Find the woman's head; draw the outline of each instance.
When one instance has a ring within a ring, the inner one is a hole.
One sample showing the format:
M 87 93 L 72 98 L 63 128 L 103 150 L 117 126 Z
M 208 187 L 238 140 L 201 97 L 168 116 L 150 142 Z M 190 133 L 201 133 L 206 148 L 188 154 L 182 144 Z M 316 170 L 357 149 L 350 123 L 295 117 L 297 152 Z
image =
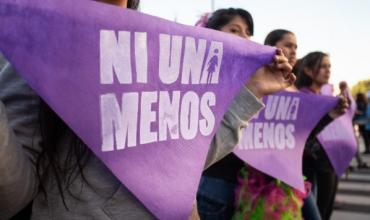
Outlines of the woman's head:
M 323 85 L 328 83 L 330 76 L 330 71 L 331 67 L 330 60 L 328 54 L 321 52 L 311 52 L 301 59 L 299 68 L 298 69 L 298 77 L 296 83 L 297 87 L 300 88 L 305 87 L 309 87 L 313 85 L 320 87 Z
M 297 60 L 296 55 L 297 45 L 297 41 L 295 35 L 290 31 L 282 29 L 278 29 L 272 31 L 266 36 L 264 44 L 266 45 L 275 46 L 282 49 L 284 54 L 288 59 L 290 64 L 294 66 Z
M 251 14 L 247 11 L 243 9 L 227 8 L 229 9 L 220 9 L 214 12 L 208 20 L 205 27 L 237 35 L 241 37 L 249 39 L 253 35 L 254 29 L 253 20 Z
M 348 90 L 348 85 L 346 81 L 341 81 L 339 84 L 339 88 L 341 92 L 343 92 L 347 90 Z

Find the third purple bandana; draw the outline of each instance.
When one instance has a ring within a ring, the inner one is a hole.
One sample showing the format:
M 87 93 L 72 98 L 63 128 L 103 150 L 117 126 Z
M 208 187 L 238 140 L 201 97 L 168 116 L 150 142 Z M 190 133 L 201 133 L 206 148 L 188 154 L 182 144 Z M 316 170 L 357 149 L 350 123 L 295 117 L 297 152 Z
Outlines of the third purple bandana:
M 352 120 L 355 112 L 356 106 L 355 100 L 354 100 L 347 90 L 344 95 L 348 98 L 350 107 L 346 113 L 342 116 L 336 119 L 325 128 L 322 132 L 317 135 L 318 140 L 319 140 L 328 156 L 329 159 L 336 173 L 339 177 L 345 172 L 357 150 L 357 143 L 354 131 Z M 331 93 L 323 93 L 327 95 L 332 95 Z

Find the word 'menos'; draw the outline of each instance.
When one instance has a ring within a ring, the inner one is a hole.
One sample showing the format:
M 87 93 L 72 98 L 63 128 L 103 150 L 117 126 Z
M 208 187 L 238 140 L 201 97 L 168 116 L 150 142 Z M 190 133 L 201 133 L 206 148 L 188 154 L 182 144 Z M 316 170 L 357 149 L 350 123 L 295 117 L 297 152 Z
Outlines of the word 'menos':
M 246 128 L 239 148 L 245 150 L 257 150 L 268 149 L 285 150 L 294 149 L 296 145 L 295 129 L 295 122 L 298 116 L 298 111 L 300 104 L 300 99 L 297 97 L 269 95 L 267 98 L 265 109 L 258 114 L 255 118 Z

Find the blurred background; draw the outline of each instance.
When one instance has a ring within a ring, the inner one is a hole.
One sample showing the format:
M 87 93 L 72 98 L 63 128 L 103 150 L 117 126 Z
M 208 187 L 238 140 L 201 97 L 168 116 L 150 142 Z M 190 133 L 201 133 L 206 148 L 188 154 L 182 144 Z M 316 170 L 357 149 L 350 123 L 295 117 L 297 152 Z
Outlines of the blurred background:
M 298 58 L 302 57 L 309 52 L 319 50 L 330 54 L 332 66 L 332 71 L 330 83 L 334 86 L 335 92 L 339 91 L 338 85 L 340 81 L 346 81 L 351 89 L 353 97 L 358 92 L 367 93 L 370 89 L 370 11 L 370 0 L 358 0 L 354 1 L 342 0 L 327 0 L 323 1 L 315 0 L 306 1 L 300 0 L 222 0 L 185 0 L 181 1 L 167 0 L 155 0 L 155 5 L 152 0 L 141 0 L 141 11 L 145 13 L 153 15 L 184 24 L 190 25 L 194 25 L 201 15 L 207 12 L 211 12 L 220 8 L 231 7 L 239 7 L 247 10 L 252 14 L 255 25 L 255 35 L 251 40 L 261 43 L 270 31 L 280 28 L 287 29 L 295 33 L 298 41 Z

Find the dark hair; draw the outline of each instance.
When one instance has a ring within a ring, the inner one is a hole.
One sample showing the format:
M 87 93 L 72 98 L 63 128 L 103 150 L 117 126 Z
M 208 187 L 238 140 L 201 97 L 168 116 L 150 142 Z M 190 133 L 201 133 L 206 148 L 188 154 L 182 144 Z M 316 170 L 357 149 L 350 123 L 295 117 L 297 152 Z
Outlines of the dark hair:
M 91 154 L 91 152 L 83 142 L 61 119 L 43 100 L 41 100 L 39 114 L 39 118 L 41 141 L 40 140 L 41 152 L 37 152 L 38 154 L 36 161 L 36 173 L 39 180 L 39 188 L 44 194 L 46 199 L 48 199 L 43 181 L 50 175 L 55 177 L 58 189 L 62 198 L 64 206 L 68 209 L 67 205 L 65 202 L 64 192 L 65 190 L 74 198 L 78 199 L 68 188 L 79 174 L 87 185 L 91 187 L 90 185 L 84 176 L 83 170 Z M 66 154 L 63 158 L 60 157 L 61 153 L 58 144 L 60 144 L 60 140 L 64 138 L 67 134 L 71 138 L 69 143 L 62 143 L 69 147 Z M 139 5 L 140 0 L 128 0 L 128 8 L 137 9 Z M 62 188 L 65 184 L 66 188 Z
M 357 105 L 362 104 L 367 104 L 367 99 L 365 94 L 363 93 L 357 93 L 356 96 L 356 101 Z
M 301 59 L 298 69 L 298 74 L 297 78 L 296 83 L 297 88 L 308 87 L 312 85 L 313 81 L 313 79 L 308 75 L 307 74 L 305 69 L 309 69 L 314 73 L 312 74 L 317 75 L 320 69 L 320 66 L 323 58 L 328 56 L 328 54 L 322 52 L 316 51 L 318 52 L 311 52 Z
M 249 12 L 243 9 L 237 8 L 238 9 L 233 8 L 229 8 L 227 9 L 219 9 L 212 13 L 211 17 L 208 20 L 205 26 L 207 28 L 218 30 L 219 30 L 234 19 L 234 17 L 239 16 L 245 21 L 248 26 L 249 31 L 251 35 L 252 36 L 253 36 L 254 30 L 253 18 Z
M 266 37 L 264 43 L 264 45 L 276 46 L 277 42 L 279 42 L 283 38 L 285 34 L 293 34 L 294 36 L 293 32 L 283 29 L 278 29 L 271 31 Z
M 128 0 L 127 7 L 131 9 L 137 10 L 139 6 L 140 0 Z

